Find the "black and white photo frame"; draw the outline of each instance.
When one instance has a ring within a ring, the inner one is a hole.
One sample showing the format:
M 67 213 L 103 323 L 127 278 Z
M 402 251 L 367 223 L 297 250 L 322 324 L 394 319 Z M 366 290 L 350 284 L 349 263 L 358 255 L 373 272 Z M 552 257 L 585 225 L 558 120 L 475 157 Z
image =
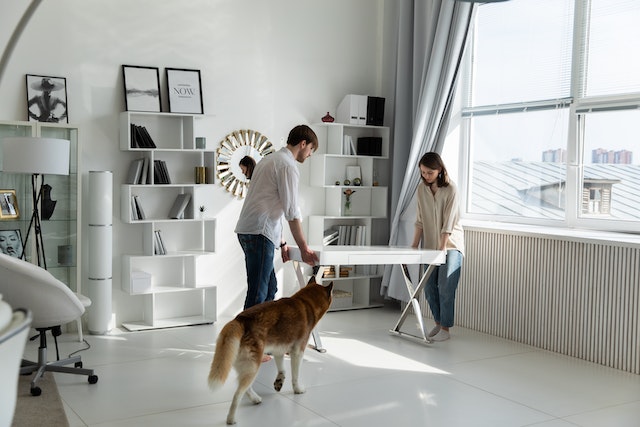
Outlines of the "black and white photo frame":
M 0 253 L 16 258 L 22 258 L 24 250 L 23 245 L 21 233 L 20 229 L 11 229 L 9 230 L 0 230 Z
M 68 123 L 68 113 L 66 83 L 66 79 L 62 77 L 57 77 L 26 74 L 27 103 L 27 108 L 28 120 L 32 121 L 56 123 Z
M 196 70 L 173 68 L 166 68 L 167 91 L 169 102 L 169 112 L 175 113 L 203 114 L 203 104 L 201 80 L 200 70 Z
M 158 67 L 151 67 L 127 65 L 122 66 L 125 93 L 125 106 L 127 111 L 154 112 L 161 112 L 161 101 L 159 71 Z

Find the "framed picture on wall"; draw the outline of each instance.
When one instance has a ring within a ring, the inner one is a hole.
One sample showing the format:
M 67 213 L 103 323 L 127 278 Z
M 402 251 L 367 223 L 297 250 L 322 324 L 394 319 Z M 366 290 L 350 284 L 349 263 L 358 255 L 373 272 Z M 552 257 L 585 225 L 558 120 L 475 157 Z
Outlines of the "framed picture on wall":
M 61 123 L 68 123 L 68 114 L 66 84 L 66 79 L 61 77 L 55 77 L 26 74 L 27 104 L 28 120 L 31 121 Z
M 169 99 L 169 111 L 173 113 L 184 113 L 203 114 L 203 105 L 201 81 L 200 70 L 195 70 L 171 68 L 166 68 L 167 91 Z
M 19 219 L 19 212 L 16 194 L 16 190 L 0 190 L 0 219 Z
M 21 258 L 23 254 L 23 245 L 21 235 L 21 231 L 18 229 L 13 229 L 11 230 L 0 230 L 0 250 L 3 254 L 18 258 Z
M 125 94 L 125 110 L 130 111 L 155 112 L 161 112 L 161 97 L 160 92 L 159 69 L 156 67 L 150 67 L 127 65 L 122 65 Z

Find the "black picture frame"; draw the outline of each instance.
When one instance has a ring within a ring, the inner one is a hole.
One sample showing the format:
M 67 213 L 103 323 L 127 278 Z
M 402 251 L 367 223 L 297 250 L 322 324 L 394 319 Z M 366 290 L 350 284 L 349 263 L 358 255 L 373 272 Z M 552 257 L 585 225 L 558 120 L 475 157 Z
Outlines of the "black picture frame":
M 27 102 L 27 111 L 28 121 L 32 121 L 56 123 L 68 123 L 68 112 L 66 82 L 66 78 L 31 74 L 26 74 L 26 80 Z
M 203 114 L 203 102 L 200 70 L 185 69 L 177 68 L 165 68 L 166 75 L 167 91 L 169 102 L 169 112 L 176 113 Z
M 18 258 L 22 258 L 24 250 L 22 238 L 20 229 L 6 229 L 4 230 L 0 230 L 0 253 L 13 257 Z
M 125 110 L 130 111 L 153 112 L 161 112 L 161 96 L 160 89 L 159 68 L 153 67 L 130 65 L 122 65 L 123 78 L 125 97 Z

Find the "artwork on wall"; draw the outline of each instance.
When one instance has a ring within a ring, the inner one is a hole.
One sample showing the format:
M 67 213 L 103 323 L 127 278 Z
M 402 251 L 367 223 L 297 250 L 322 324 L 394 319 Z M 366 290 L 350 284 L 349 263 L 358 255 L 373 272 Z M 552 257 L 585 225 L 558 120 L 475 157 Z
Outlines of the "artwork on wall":
M 19 229 L 14 229 L 10 230 L 0 230 L 0 250 L 3 254 L 8 255 L 12 257 L 21 258 L 23 253 L 23 246 L 22 242 L 21 233 Z
M 166 68 L 167 91 L 169 99 L 169 111 L 173 113 L 186 113 L 203 114 L 203 105 L 201 81 L 200 70 L 194 70 L 171 68 Z
M 19 212 L 16 194 L 16 190 L 0 190 L 0 219 L 15 219 L 19 218 Z
M 130 65 L 122 65 L 125 94 L 125 107 L 127 111 L 156 112 L 161 112 L 161 103 L 159 73 L 159 69 L 155 67 L 134 66 Z
M 68 123 L 68 117 L 66 85 L 66 79 L 61 77 L 54 77 L 28 74 L 26 77 L 27 101 L 28 119 L 32 121 L 60 123 Z

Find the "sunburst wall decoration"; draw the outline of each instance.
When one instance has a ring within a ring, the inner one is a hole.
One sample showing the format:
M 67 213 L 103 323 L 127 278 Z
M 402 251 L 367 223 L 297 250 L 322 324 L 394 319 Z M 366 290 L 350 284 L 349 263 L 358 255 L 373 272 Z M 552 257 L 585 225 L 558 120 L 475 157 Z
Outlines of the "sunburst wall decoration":
M 245 130 L 237 130 L 230 133 L 220 142 L 217 150 L 216 171 L 220 184 L 234 196 L 241 198 L 245 197 L 250 179 L 245 176 L 240 167 L 240 161 L 243 157 L 248 156 L 252 157 L 256 164 L 265 156 L 275 151 L 273 145 L 266 136 L 254 130 L 247 129 Z

